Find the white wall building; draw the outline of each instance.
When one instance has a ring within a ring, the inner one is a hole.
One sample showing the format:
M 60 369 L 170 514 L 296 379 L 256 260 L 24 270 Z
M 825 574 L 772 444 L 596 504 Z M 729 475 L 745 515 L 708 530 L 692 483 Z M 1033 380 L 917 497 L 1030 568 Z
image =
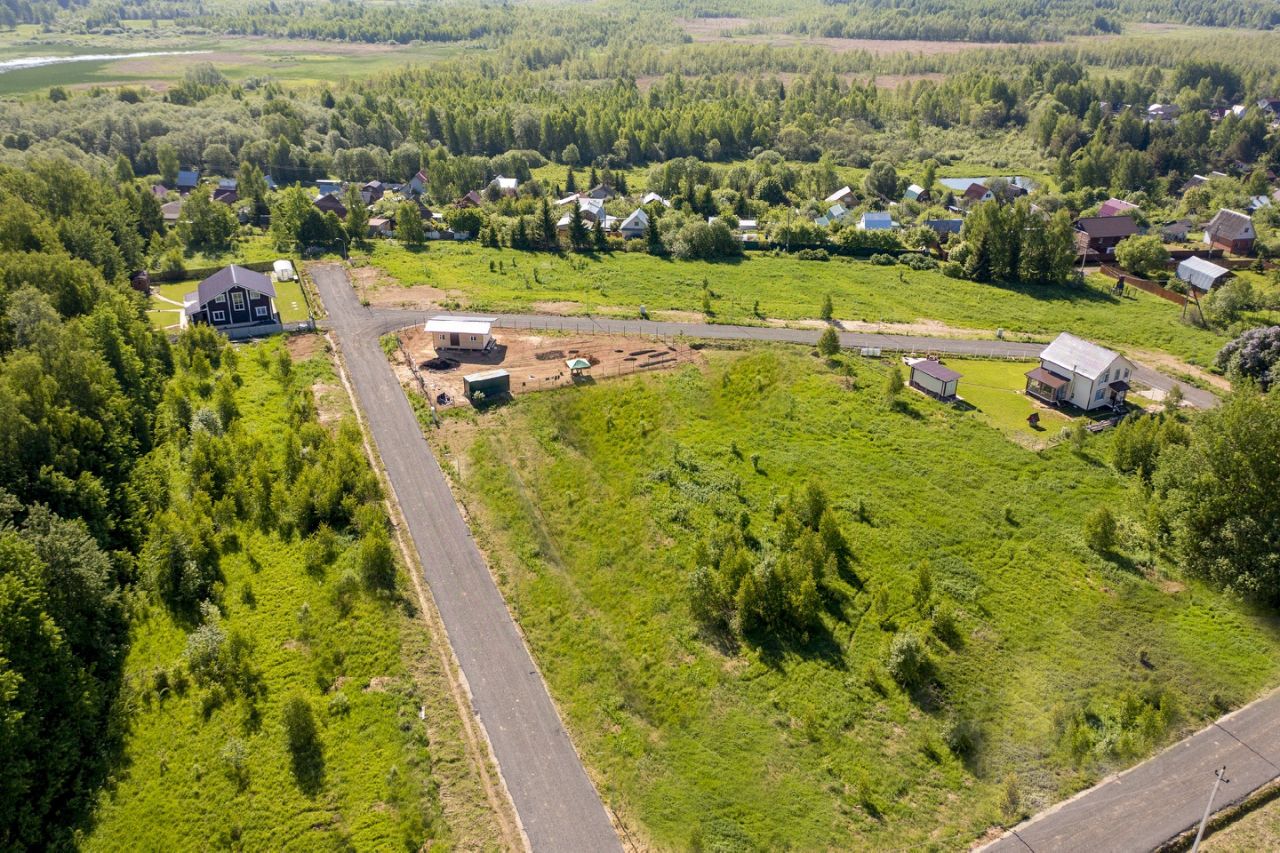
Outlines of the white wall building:
M 493 341 L 491 330 L 494 318 L 464 318 L 441 316 L 428 319 L 424 328 L 432 337 L 434 347 L 437 351 L 449 349 L 483 350 L 489 347 Z
M 1064 332 L 1046 347 L 1040 354 L 1040 366 L 1027 373 L 1026 393 L 1053 405 L 1068 403 L 1086 411 L 1097 408 L 1123 404 L 1134 366 L 1128 359 L 1106 348 Z

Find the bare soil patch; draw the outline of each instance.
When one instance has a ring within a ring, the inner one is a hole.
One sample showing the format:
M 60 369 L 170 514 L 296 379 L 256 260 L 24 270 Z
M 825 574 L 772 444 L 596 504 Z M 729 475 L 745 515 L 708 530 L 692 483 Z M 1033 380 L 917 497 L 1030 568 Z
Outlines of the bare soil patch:
M 438 288 L 427 285 L 417 285 L 406 287 L 394 285 L 366 290 L 366 297 L 371 305 L 378 307 L 386 307 L 420 309 L 432 309 L 448 298 L 455 298 L 464 305 L 466 301 L 460 293 L 455 297 Z
M 325 341 L 321 335 L 313 333 L 291 335 L 286 340 L 286 347 L 292 360 L 296 362 L 306 360 L 318 353 L 323 351 L 325 347 Z
M 703 354 L 683 343 L 670 343 L 640 336 L 615 336 L 599 335 L 559 336 L 513 333 L 500 335 L 494 348 L 485 354 L 454 350 L 437 354 L 429 336 L 419 327 L 399 333 L 419 370 L 433 404 L 442 392 L 452 400 L 447 406 L 470 406 L 463 393 L 463 376 L 492 369 L 505 369 L 510 374 L 512 395 L 578 384 L 589 384 L 617 376 L 672 368 L 691 363 L 704 364 Z M 403 385 L 415 393 L 421 392 L 407 364 L 396 364 L 394 368 Z M 582 357 L 592 364 L 579 378 L 572 376 L 565 360 Z
M 760 33 L 725 35 L 751 25 L 762 25 L 764 29 L 777 26 L 782 19 L 772 18 L 753 19 L 738 17 L 682 19 L 677 22 L 696 42 L 719 41 L 727 37 L 736 42 L 752 44 L 766 44 L 777 47 L 808 46 L 825 47 L 835 52 L 864 51 L 873 55 L 888 55 L 906 53 L 925 55 L 940 55 L 987 48 L 1008 48 L 1005 44 L 996 42 L 934 41 L 927 40 L 806 37 L 783 33 Z M 1047 43 L 1034 43 L 1038 46 Z
M 535 313 L 546 314 L 565 315 L 577 313 L 583 308 L 582 303 L 570 300 L 562 300 L 560 301 L 540 301 L 532 303 L 532 308 Z

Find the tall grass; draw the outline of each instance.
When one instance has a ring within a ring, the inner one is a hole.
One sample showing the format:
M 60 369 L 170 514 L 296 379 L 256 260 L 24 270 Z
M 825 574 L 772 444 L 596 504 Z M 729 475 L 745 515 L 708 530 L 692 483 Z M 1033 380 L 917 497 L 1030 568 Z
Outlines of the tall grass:
M 629 825 L 661 848 L 954 849 L 1146 754 L 1225 705 L 1245 701 L 1277 678 L 1277 625 L 1191 582 L 1182 588 L 1145 541 L 1142 498 L 1106 464 L 1106 438 L 1093 438 L 1080 456 L 1063 447 L 1037 454 L 1009 441 L 977 412 L 961 412 L 907 391 L 887 404 L 883 368 L 870 362 L 834 366 L 782 348 L 710 355 L 709 367 L 521 397 L 445 438 L 478 533 L 587 762 L 603 781 L 602 793 Z M 779 500 L 814 478 L 824 486 L 852 543 L 854 577 L 840 579 L 819 631 L 756 645 L 702 630 L 689 613 L 688 592 L 694 548 L 710 529 L 739 523 L 767 542 Z M 903 632 L 923 637 L 934 675 L 911 694 L 896 686 L 886 668 L 891 640 Z M 1082 530 L 1084 517 L 1104 504 L 1120 518 L 1120 549 L 1106 559 L 1088 550 Z M 922 605 L 916 592 L 927 575 L 933 597 Z

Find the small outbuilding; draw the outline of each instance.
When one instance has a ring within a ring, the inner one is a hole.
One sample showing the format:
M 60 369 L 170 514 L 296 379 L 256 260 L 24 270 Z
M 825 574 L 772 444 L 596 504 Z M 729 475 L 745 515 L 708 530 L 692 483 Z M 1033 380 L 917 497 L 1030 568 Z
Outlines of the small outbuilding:
M 1200 291 L 1206 293 L 1233 275 L 1233 271 L 1207 260 L 1197 257 L 1189 257 L 1178 264 L 1176 272 L 1177 278 Z
M 484 398 L 492 398 L 508 394 L 510 390 L 510 380 L 509 373 L 502 369 L 496 369 L 468 375 L 463 377 L 464 392 L 467 397 L 473 399 L 477 393 L 483 394 Z
M 297 279 L 297 274 L 292 262 L 287 259 L 281 259 L 273 262 L 273 271 L 277 281 L 291 281 Z
M 909 382 L 910 386 L 940 400 L 947 401 L 954 399 L 957 393 L 958 381 L 962 375 L 934 360 L 922 359 L 911 364 Z
M 447 349 L 486 350 L 494 343 L 491 331 L 494 318 L 464 318 L 439 316 L 428 319 L 425 325 L 425 331 L 431 335 L 434 347 L 437 351 Z
M 566 366 L 569 368 L 571 376 L 576 377 L 582 376 L 586 370 L 590 369 L 591 363 L 588 359 L 580 357 L 566 359 Z

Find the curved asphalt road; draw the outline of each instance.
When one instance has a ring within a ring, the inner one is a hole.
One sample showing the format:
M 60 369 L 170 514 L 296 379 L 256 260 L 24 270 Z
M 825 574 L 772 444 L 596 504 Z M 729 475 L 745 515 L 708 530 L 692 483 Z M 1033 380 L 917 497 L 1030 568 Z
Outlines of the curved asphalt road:
M 425 440 L 408 400 L 378 344 L 383 319 L 360 305 L 343 267 L 329 264 L 310 269 L 340 343 L 351 379 L 420 559 L 423 570 L 470 691 L 475 712 L 483 724 L 520 821 L 534 851 L 601 853 L 622 849 L 600 799 L 587 776 L 535 666 L 461 514 L 444 475 Z
M 544 684 L 475 543 L 404 394 L 378 344 L 379 335 L 447 313 L 361 307 L 342 266 L 320 264 L 310 269 L 343 349 L 349 371 L 447 631 L 523 827 L 534 851 L 607 851 L 621 848 L 604 808 L 568 738 Z M 1215 768 L 1227 763 L 1233 789 L 1219 798 L 1223 804 L 1238 800 L 1280 774 L 1280 695 L 1279 691 L 1227 717 L 1154 758 L 1032 819 L 985 848 L 992 851 L 1123 851 L 1151 849 L 1185 830 L 1199 817 Z M 495 315 L 498 326 L 508 328 L 815 344 L 819 334 L 816 330 L 514 314 Z M 903 352 L 938 352 L 960 356 L 1035 358 L 1043 344 L 840 332 L 841 346 Z M 1179 384 L 1188 403 L 1202 408 L 1217 405 L 1215 396 L 1138 364 L 1134 380 L 1162 391 Z

